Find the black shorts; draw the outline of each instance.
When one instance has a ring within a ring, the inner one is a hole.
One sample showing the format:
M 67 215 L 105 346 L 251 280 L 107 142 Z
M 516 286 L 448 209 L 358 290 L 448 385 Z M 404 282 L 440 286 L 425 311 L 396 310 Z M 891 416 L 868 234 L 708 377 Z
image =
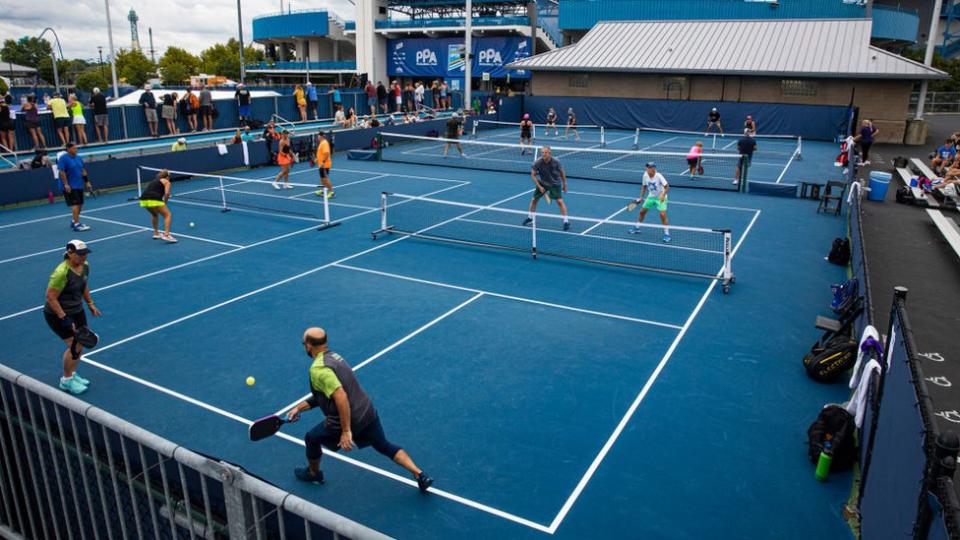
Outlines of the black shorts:
M 373 421 L 358 432 L 354 432 L 354 442 L 358 448 L 373 446 L 375 450 L 390 459 L 394 458 L 401 448 L 386 439 L 379 417 L 378 415 Z M 321 459 L 321 446 L 333 452 L 337 452 L 342 430 L 326 426 L 322 421 L 305 435 L 306 454 L 308 459 Z
M 329 176 L 329 168 L 324 167 L 320 166 L 319 168 L 318 166 L 319 174 L 320 178 L 328 178 Z
M 698 158 L 687 158 L 687 162 L 689 166 L 694 167 L 692 166 L 696 166 L 700 163 L 701 159 L 702 158 L 696 157 Z
M 70 127 L 71 123 L 71 119 L 68 117 L 61 117 L 59 118 L 54 118 L 54 124 L 57 129 L 68 127 Z
M 49 327 L 56 335 L 62 339 L 68 339 L 73 337 L 73 331 L 62 328 L 60 319 L 54 314 L 44 310 L 44 317 Z M 73 319 L 76 327 L 86 326 L 87 322 L 85 311 L 81 309 L 79 312 L 67 314 Z
M 311 108 L 317 108 L 318 104 L 318 101 L 316 100 L 308 100 L 308 107 Z
M 65 202 L 68 207 L 77 206 L 82 206 L 84 202 L 84 193 L 83 189 L 71 188 L 71 192 L 63 192 Z
M 203 116 L 207 116 L 213 113 L 211 111 L 212 107 L 210 106 L 201 105 L 199 109 L 200 114 Z

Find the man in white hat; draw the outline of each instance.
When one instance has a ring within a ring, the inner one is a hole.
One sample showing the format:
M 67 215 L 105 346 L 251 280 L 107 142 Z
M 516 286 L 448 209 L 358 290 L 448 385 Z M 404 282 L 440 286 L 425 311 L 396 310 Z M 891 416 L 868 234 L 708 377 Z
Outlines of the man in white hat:
M 187 150 L 187 141 L 184 137 L 180 137 L 171 147 L 171 152 L 183 151 Z

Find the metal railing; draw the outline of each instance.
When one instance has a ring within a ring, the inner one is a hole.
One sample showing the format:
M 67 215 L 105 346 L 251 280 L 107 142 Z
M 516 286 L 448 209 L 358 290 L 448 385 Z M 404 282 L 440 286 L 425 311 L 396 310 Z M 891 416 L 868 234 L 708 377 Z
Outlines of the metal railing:
M 246 64 L 245 67 L 248 70 L 298 70 L 307 71 L 307 61 L 263 61 L 261 62 Z M 309 62 L 309 69 L 312 71 L 321 71 L 325 70 L 334 71 L 356 71 L 356 60 L 349 61 L 313 61 Z
M 236 539 L 333 537 L 377 540 L 387 538 L 382 534 L 249 475 L 238 466 L 203 456 L 0 364 L 0 452 L 3 458 L 0 468 L 0 535 L 6 537 L 41 538 L 227 538 Z
M 927 113 L 960 113 L 960 92 L 927 92 L 924 110 Z M 919 92 L 913 92 L 910 97 L 909 106 L 909 111 L 915 111 L 919 100 Z
M 375 22 L 375 27 L 379 29 L 406 28 L 464 27 L 465 25 L 465 17 L 452 17 L 450 18 L 429 18 L 407 19 L 391 19 L 379 20 Z M 473 26 L 529 26 L 530 22 L 529 17 L 523 16 L 505 16 L 501 17 L 473 17 Z

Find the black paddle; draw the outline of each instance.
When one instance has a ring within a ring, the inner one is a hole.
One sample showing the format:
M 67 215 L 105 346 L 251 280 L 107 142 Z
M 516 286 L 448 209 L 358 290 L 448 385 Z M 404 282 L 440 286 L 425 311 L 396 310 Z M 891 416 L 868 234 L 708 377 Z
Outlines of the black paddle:
M 249 436 L 251 441 L 258 441 L 269 437 L 275 434 L 283 424 L 291 422 L 276 415 L 271 415 L 257 420 L 249 426 Z
M 88 349 L 93 349 L 99 342 L 99 336 L 86 326 L 81 326 L 75 330 L 74 339 L 71 346 L 71 353 L 74 359 L 80 358 L 80 354 L 77 348 L 78 344 Z

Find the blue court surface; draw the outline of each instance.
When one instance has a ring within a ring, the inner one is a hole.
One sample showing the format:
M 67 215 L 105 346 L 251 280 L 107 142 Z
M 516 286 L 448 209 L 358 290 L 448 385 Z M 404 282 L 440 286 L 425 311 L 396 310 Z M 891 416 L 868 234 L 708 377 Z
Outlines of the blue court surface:
M 806 429 L 824 403 L 844 400 L 846 387 L 814 384 L 804 373 L 799 360 L 817 337 L 814 316 L 829 313 L 830 284 L 844 279 L 844 270 L 823 260 L 834 237 L 845 235 L 845 220 L 815 213 L 816 201 L 680 188 L 669 193 L 672 225 L 731 229 L 735 283 L 727 295 L 715 280 L 623 268 L 390 234 L 371 239 L 381 224 L 380 193 L 386 191 L 514 210 L 525 209 L 532 189 L 528 175 L 378 162 L 353 162 L 338 154 L 332 171 L 337 195 L 329 210 L 340 226 L 320 231 L 310 218 L 218 209 L 173 201 L 175 246 L 151 240 L 148 215 L 122 191 L 87 200 L 83 219 L 93 230 L 72 234 L 63 203 L 0 212 L 1 334 L 10 345 L 1 362 L 52 385 L 59 379 L 62 344 L 43 323 L 42 302 L 48 274 L 61 259 L 63 245 L 78 233 L 91 245 L 91 288 L 104 317 L 90 321 L 102 344 L 86 354 L 80 372 L 93 383 L 83 399 L 194 450 L 230 461 L 284 489 L 399 538 L 848 538 L 840 512 L 851 482 L 845 473 L 817 483 L 806 457 Z M 325 326 L 332 347 L 350 362 L 378 410 L 387 434 L 437 481 L 429 495 L 420 495 L 406 472 L 370 448 L 324 456 L 325 486 L 304 485 L 294 478 L 293 467 L 304 463 L 302 435 L 323 417 L 313 410 L 275 437 L 253 444 L 246 435 L 249 421 L 290 407 L 308 393 L 308 365 L 300 341 L 305 327 Z M 572 179 L 566 199 L 573 216 L 632 221 L 623 206 L 638 195 L 638 186 Z M 831 170 L 835 145 L 805 143 L 804 160 L 790 164 L 786 177 L 824 178 L 817 168 Z M 314 184 L 317 172 L 304 164 L 295 167 L 290 181 Z M 276 169 L 266 168 L 231 174 L 246 178 L 269 178 Z M 173 190 L 204 189 L 209 180 L 175 182 Z M 638 254 L 660 243 L 656 234 L 632 244 Z M 275 195 L 320 203 L 307 191 Z M 591 240 L 573 230 L 568 245 Z M 539 213 L 554 214 L 557 208 L 541 203 Z

